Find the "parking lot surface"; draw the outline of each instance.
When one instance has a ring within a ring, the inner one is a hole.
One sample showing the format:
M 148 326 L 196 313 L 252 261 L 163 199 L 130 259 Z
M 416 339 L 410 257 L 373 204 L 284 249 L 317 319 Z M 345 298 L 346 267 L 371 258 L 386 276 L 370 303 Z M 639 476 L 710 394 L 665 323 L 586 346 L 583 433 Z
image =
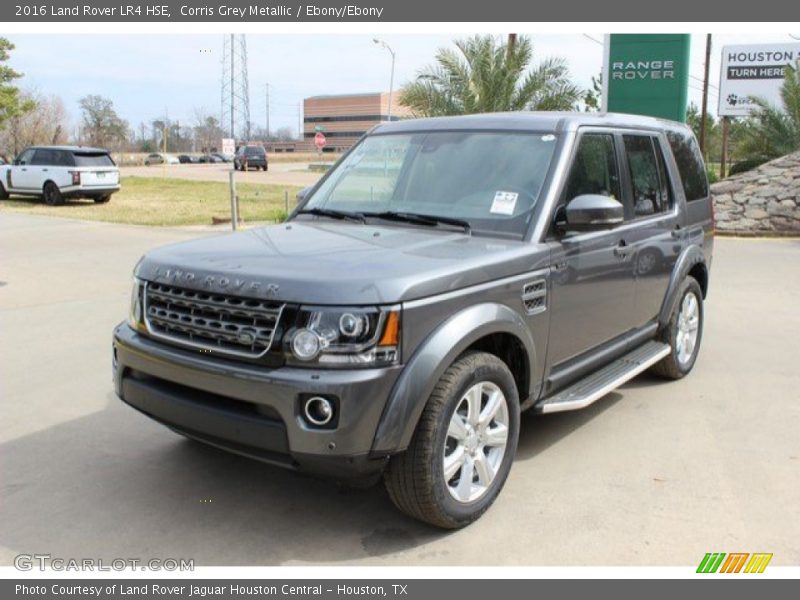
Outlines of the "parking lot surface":
M 184 179 L 207 181 L 228 181 L 231 168 L 231 163 L 216 163 L 212 164 L 181 164 L 142 166 L 120 167 L 121 177 L 133 176 L 142 177 L 160 177 Z M 303 162 L 275 162 L 270 164 L 268 171 L 249 170 L 244 172 L 236 171 L 236 181 L 240 182 L 285 185 L 309 186 L 315 184 L 322 173 L 308 170 L 309 163 Z
M 773 552 L 773 566 L 800 563 L 800 370 L 797 365 L 800 324 L 800 241 L 717 239 L 702 349 L 693 373 L 679 382 L 666 382 L 643 375 L 583 411 L 523 419 L 518 455 L 506 486 L 493 508 L 475 524 L 459 532 L 442 532 L 410 520 L 395 510 L 381 486 L 359 491 L 288 472 L 187 441 L 123 405 L 113 394 L 110 370 L 110 332 L 128 310 L 131 271 L 138 257 L 150 247 L 203 234 L 190 231 L 101 224 L 6 213 L 0 216 L 0 482 L 0 564 L 8 565 L 18 553 L 47 553 L 59 557 L 194 558 L 197 565 L 360 564 L 452 565 L 697 565 L 706 552 Z

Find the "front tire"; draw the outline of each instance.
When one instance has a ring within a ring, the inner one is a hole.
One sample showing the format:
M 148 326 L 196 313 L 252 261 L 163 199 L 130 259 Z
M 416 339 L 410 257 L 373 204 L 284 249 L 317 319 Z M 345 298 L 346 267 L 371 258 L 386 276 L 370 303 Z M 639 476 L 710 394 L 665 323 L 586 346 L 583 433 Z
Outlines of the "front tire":
M 9 199 L 9 195 L 3 184 L 0 183 L 0 200 L 5 200 Z
M 671 346 L 672 352 L 652 368 L 653 373 L 667 379 L 680 379 L 689 373 L 696 362 L 702 337 L 704 317 L 703 300 L 702 290 L 698 282 L 690 276 L 684 279 L 676 295 L 677 299 L 670 318 L 662 333 L 662 340 Z
M 428 400 L 409 446 L 405 452 L 392 457 L 385 475 L 385 483 L 391 499 L 400 510 L 417 519 L 442 528 L 453 529 L 464 527 L 479 518 L 497 498 L 508 476 L 517 446 L 520 417 L 518 393 L 514 379 L 506 364 L 494 355 L 481 352 L 472 352 L 461 357 L 444 372 Z
M 50 206 L 64 205 L 64 198 L 57 185 L 52 180 L 45 183 L 43 190 L 43 197 L 46 204 Z

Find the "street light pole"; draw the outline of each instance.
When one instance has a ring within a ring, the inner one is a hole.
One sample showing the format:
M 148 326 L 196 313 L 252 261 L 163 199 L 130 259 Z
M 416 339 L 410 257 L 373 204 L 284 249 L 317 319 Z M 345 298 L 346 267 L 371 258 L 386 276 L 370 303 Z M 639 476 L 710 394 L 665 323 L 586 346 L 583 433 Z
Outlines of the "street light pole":
M 388 98 L 388 106 L 387 117 L 390 122 L 391 120 L 393 89 L 393 83 L 396 55 L 393 49 L 385 42 L 377 38 L 373 38 L 373 42 L 385 48 L 391 54 L 391 59 L 390 86 Z

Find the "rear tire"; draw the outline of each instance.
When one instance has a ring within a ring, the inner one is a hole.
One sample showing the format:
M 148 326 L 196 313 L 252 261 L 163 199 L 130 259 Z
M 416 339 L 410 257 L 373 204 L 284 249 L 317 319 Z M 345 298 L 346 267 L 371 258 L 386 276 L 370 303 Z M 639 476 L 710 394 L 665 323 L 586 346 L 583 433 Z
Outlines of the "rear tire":
M 392 500 L 399 509 L 410 516 L 438 527 L 453 529 L 464 527 L 479 518 L 492 504 L 502 489 L 511 467 L 516 449 L 519 430 L 519 401 L 515 381 L 506 364 L 494 355 L 473 351 L 462 356 L 445 371 L 428 400 L 407 450 L 393 457 L 385 473 L 385 485 Z
M 662 341 L 670 345 L 672 352 L 658 363 L 652 367 L 651 372 L 663 378 L 676 380 L 682 378 L 690 372 L 696 362 L 702 338 L 704 317 L 702 289 L 697 281 L 693 277 L 689 276 L 684 279 L 676 295 L 677 299 L 670 318 L 662 333 Z
M 111 198 L 111 194 L 107 194 L 107 195 L 96 197 L 93 199 L 95 203 L 100 204 L 108 203 L 109 202 Z
M 57 185 L 52 180 L 45 183 L 43 190 L 43 197 L 46 204 L 52 206 L 64 205 L 64 198 Z

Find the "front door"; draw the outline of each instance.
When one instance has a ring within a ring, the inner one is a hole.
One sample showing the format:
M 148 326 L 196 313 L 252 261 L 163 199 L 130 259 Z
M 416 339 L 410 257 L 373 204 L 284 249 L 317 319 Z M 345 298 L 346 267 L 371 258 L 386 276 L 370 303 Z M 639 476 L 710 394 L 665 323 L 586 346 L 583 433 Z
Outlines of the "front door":
M 623 333 L 634 326 L 634 267 L 632 250 L 623 227 L 587 233 L 554 234 L 551 238 L 551 323 L 548 347 L 548 363 L 551 367 L 562 363 Z M 562 206 L 572 199 L 583 194 L 603 194 L 622 201 L 618 140 L 612 133 L 586 132 L 580 135 L 561 202 Z
M 31 163 L 34 155 L 35 149 L 27 149 L 18 156 L 11 168 L 11 182 L 10 189 L 22 192 L 30 192 L 35 190 L 38 179 L 38 167 L 33 167 Z

